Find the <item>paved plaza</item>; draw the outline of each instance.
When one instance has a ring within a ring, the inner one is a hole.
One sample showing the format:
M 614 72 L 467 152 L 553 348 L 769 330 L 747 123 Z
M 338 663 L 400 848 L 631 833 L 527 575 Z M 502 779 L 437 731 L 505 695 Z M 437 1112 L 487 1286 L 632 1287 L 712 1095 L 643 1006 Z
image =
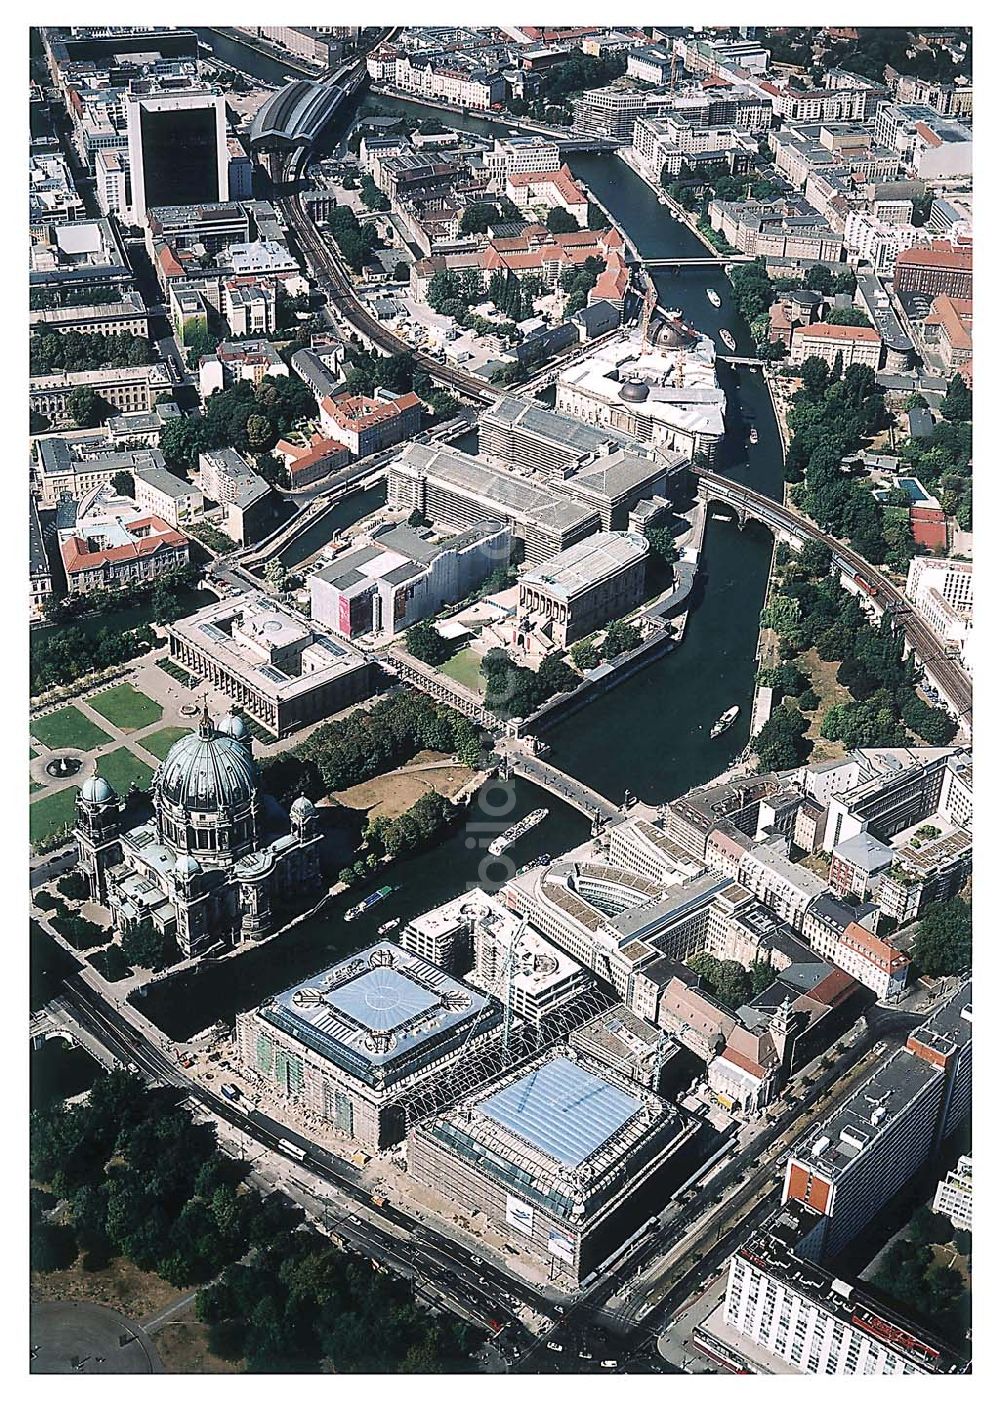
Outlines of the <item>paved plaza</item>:
M 113 1309 L 98 1304 L 69 1302 L 46 1302 L 31 1304 L 30 1321 L 30 1373 L 35 1374 L 139 1374 L 162 1373 L 162 1364 L 150 1340 L 140 1327 Z

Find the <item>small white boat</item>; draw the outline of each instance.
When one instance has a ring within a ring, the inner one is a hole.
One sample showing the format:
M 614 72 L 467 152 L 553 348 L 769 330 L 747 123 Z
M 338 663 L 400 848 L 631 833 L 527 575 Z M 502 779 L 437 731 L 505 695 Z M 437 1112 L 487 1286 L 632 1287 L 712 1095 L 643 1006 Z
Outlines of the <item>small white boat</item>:
M 727 328 L 722 328 L 719 333 L 720 338 L 731 353 L 736 350 L 736 342 L 731 332 Z
M 384 935 L 391 931 L 395 930 L 400 924 L 400 918 L 396 917 L 388 920 L 380 925 L 377 929 L 377 935 Z
M 756 427 L 751 427 L 749 434 L 749 443 L 752 445 L 757 445 L 759 437 Z
M 710 734 L 713 739 L 719 736 L 730 728 L 736 720 L 740 710 L 739 705 L 732 707 L 722 714 L 713 726 Z
M 718 292 L 713 288 L 708 288 L 706 291 L 707 298 L 713 306 L 717 308 L 721 306 L 721 298 Z

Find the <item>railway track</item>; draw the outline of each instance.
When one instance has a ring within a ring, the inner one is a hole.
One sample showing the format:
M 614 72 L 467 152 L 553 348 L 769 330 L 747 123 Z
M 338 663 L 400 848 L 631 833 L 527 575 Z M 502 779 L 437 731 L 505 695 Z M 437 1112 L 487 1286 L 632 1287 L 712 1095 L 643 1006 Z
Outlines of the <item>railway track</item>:
M 752 514 L 788 527 L 795 534 L 819 541 L 829 548 L 835 561 L 851 573 L 874 602 L 897 618 L 912 649 L 925 667 L 931 670 L 961 719 L 972 729 L 972 688 L 970 678 L 957 662 L 945 653 L 943 644 L 910 607 L 903 594 L 860 554 L 836 538 L 824 532 L 808 519 L 766 496 L 723 476 L 694 467 L 691 471 L 710 486 L 717 486 L 725 495 L 725 500 L 736 500 Z

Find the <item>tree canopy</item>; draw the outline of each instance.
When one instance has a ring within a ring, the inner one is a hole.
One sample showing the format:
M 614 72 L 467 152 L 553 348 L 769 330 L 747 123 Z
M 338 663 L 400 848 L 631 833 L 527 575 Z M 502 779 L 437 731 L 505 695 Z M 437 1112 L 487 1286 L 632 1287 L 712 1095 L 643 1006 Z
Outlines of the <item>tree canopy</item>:
M 931 976 L 958 975 L 970 969 L 972 960 L 972 907 L 960 898 L 928 905 L 921 916 L 917 936 L 913 946 L 913 956 L 922 972 Z

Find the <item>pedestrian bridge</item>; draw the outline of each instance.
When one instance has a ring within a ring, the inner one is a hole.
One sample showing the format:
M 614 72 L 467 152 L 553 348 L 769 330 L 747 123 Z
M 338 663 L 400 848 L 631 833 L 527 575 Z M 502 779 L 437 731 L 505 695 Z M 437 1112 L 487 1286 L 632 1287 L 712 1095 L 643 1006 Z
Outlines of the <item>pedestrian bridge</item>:
M 712 267 L 755 262 L 749 255 L 720 255 L 683 258 L 647 258 L 640 255 L 630 256 L 625 259 L 627 264 L 641 266 L 647 269 L 675 269 Z
M 600 824 L 620 816 L 621 808 L 585 784 L 529 751 L 515 739 L 506 739 L 497 747 L 510 771 L 521 776 L 587 816 L 592 822 Z

